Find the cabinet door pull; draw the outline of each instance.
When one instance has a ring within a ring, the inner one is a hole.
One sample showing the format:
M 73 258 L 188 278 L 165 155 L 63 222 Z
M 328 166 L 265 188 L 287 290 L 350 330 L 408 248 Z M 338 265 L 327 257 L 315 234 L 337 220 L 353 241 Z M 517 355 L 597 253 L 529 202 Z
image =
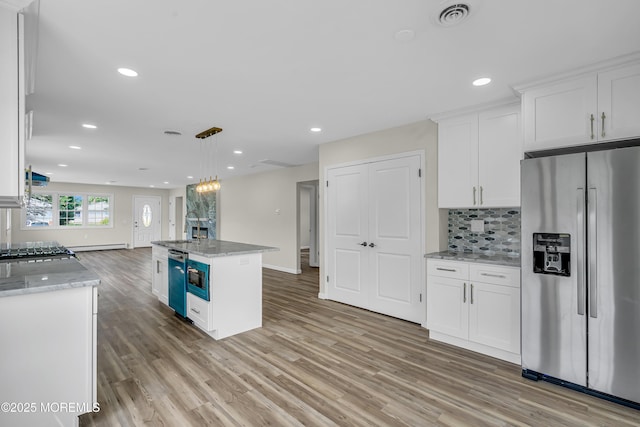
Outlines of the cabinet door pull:
M 160 271 L 160 261 L 158 260 L 156 261 L 157 265 L 156 271 L 159 275 Z
M 463 285 L 463 303 L 466 303 L 466 282 L 464 282 Z
M 483 205 L 483 188 L 482 186 L 478 187 L 480 188 L 480 203 L 478 204 Z
M 592 114 L 590 115 L 591 133 L 591 139 L 593 140 L 595 135 L 594 134 L 594 115 Z
M 476 188 L 474 185 L 473 190 L 473 204 L 475 207 L 476 203 Z
M 602 112 L 601 119 L 602 119 L 601 130 L 601 137 L 603 137 L 604 138 L 606 134 L 605 131 L 605 120 L 606 116 L 604 112 Z
M 452 269 L 439 267 L 436 267 L 436 270 L 441 271 L 454 272 L 458 271 L 456 269 Z
M 472 304 L 474 303 L 473 292 L 474 287 L 473 284 L 470 284 L 470 303 Z
M 200 310 L 199 310 L 195 308 L 191 308 L 191 312 L 192 311 L 197 314 L 200 314 Z
M 506 278 L 506 276 L 505 275 L 497 274 L 483 273 L 485 272 L 479 274 L 482 276 L 490 277 L 501 278 Z

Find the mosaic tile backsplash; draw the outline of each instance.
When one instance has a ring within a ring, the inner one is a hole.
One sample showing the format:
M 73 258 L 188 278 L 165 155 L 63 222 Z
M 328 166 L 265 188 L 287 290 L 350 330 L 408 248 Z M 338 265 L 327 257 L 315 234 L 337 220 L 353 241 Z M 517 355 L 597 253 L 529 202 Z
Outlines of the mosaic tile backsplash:
M 492 209 L 449 209 L 448 214 L 448 250 L 458 252 L 466 252 L 483 253 L 489 255 L 497 254 L 519 256 L 521 240 L 520 221 L 520 208 L 494 208 Z M 471 232 L 471 220 L 484 220 L 484 232 Z

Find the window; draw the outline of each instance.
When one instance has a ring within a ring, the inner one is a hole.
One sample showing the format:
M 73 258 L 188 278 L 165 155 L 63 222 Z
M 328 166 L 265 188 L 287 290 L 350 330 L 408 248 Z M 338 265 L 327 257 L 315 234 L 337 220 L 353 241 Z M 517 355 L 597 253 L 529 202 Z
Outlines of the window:
M 58 198 L 59 202 L 58 206 L 59 218 L 59 226 L 79 226 L 83 225 L 82 215 L 83 205 L 83 196 L 71 195 L 59 195 Z
M 102 196 L 88 196 L 87 215 L 87 226 L 106 226 L 110 225 L 110 198 Z
M 52 225 L 53 213 L 53 196 L 49 194 L 33 194 L 26 209 L 26 227 L 47 227 Z
M 113 195 L 95 194 L 43 192 L 44 193 L 34 193 L 23 212 L 23 229 L 30 229 L 43 226 L 61 229 L 89 227 L 93 228 L 102 227 L 112 227 L 113 209 Z

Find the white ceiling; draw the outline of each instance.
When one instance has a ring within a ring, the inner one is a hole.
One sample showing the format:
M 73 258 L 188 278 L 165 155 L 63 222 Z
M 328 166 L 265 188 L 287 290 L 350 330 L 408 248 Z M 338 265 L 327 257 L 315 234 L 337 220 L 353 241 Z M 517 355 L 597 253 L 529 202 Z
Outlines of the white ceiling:
M 27 142 L 27 160 L 38 173 L 52 173 L 51 181 L 173 188 L 195 182 L 186 178 L 218 173 L 222 179 L 276 168 L 259 162 L 266 159 L 296 165 L 317 161 L 319 144 L 426 119 L 430 115 L 514 96 L 512 85 L 640 50 L 640 0 L 467 0 L 472 9 L 469 19 L 457 26 L 446 28 L 435 24 L 435 16 L 452 1 L 418 0 L 41 0 L 36 92 L 28 98 L 28 107 L 34 110 L 33 138 Z M 215 137 L 207 138 L 203 155 L 195 133 L 219 125 L 217 166 L 213 158 Z M 397 41 L 393 35 L 408 28 L 415 32 L 413 41 Z M 490 76 L 494 81 L 486 87 L 472 87 L 471 81 L 480 76 Z M 119 66 L 138 70 L 138 78 L 126 78 L 115 72 Z M 179 130 L 183 136 L 165 136 L 164 130 Z M 81 123 L 94 123 L 98 129 L 83 129 Z M 324 129 L 317 135 L 308 130 L 314 125 Z M 244 150 L 241 156 L 231 153 L 236 149 Z

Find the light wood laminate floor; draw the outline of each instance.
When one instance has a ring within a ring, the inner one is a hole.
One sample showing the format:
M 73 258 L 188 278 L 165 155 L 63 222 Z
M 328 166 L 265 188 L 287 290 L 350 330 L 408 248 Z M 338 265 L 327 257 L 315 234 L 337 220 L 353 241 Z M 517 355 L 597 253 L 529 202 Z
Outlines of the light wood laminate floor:
M 263 327 L 255 330 L 217 341 L 175 317 L 171 309 L 160 303 L 151 293 L 151 250 L 143 249 L 79 253 L 80 262 L 100 275 L 98 326 L 98 399 L 101 411 L 81 416 L 82 426 L 373 426 L 402 426 L 461 425 L 480 426 L 533 425 L 540 426 L 640 426 L 640 412 L 550 384 L 532 382 L 521 377 L 519 366 L 428 340 L 428 331 L 418 325 L 337 303 L 318 299 L 318 271 L 305 266 L 301 276 L 263 269 Z

